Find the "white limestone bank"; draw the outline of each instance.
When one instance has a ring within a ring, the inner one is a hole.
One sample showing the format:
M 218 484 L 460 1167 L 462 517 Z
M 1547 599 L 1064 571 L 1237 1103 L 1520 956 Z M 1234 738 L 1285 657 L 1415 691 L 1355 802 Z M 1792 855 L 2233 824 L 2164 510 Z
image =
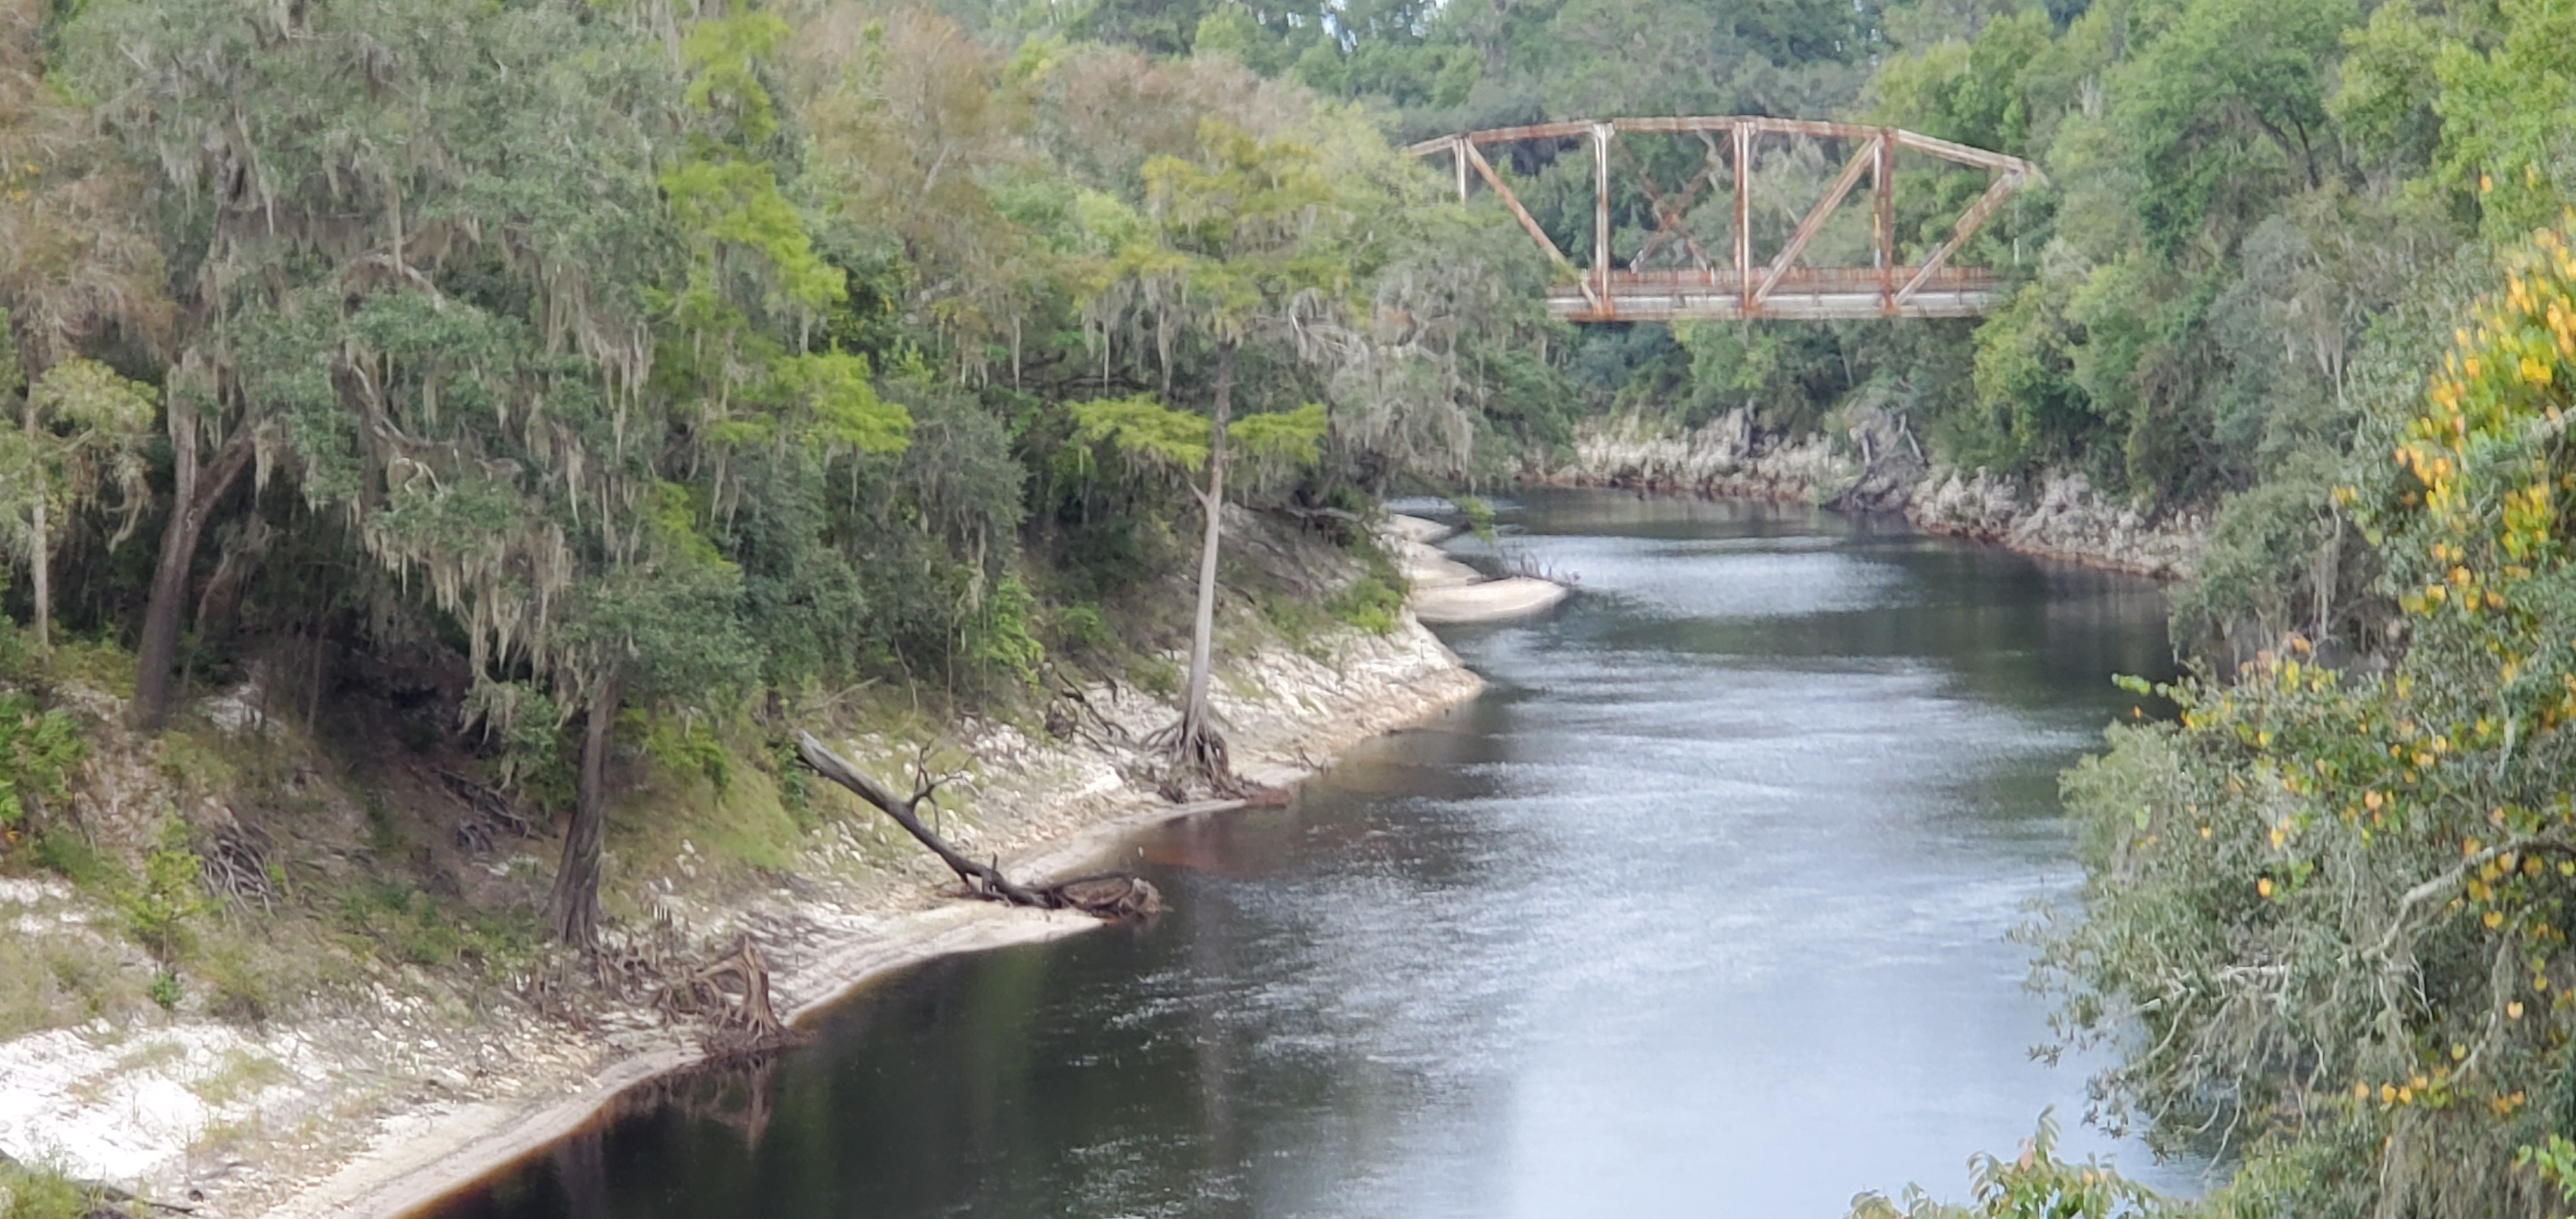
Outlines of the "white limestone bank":
M 224 1023 L 188 1010 L 146 1021 L 51 1029 L 0 1042 L 0 1152 L 195 1206 L 198 1216 L 391 1216 L 416 1208 L 573 1130 L 627 1088 L 700 1058 L 693 1030 L 665 1025 L 641 1001 L 588 1010 L 579 1024 L 538 1016 L 518 1001 L 465 1012 L 378 986 L 374 999 L 259 1027 Z M 963 901 L 934 859 L 885 844 L 882 822 L 852 801 L 806 843 L 792 869 L 755 888 L 655 884 L 654 911 L 703 946 L 753 933 L 773 965 L 774 994 L 782 1013 L 808 1014 L 882 973 L 940 955 L 1068 935 L 1099 925 L 1086 917 Z M 1149 759 L 1127 743 L 1169 722 L 1174 708 L 1126 683 L 1084 691 L 1097 720 L 1058 736 L 980 720 L 952 727 L 977 769 L 949 831 L 964 847 L 1000 857 L 1015 876 L 1060 877 L 1109 864 L 1126 835 L 1145 823 L 1234 805 L 1172 806 L 1151 791 Z M 1386 636 L 1343 630 L 1302 647 L 1270 646 L 1223 666 L 1212 696 L 1239 769 L 1262 783 L 1289 785 L 1352 744 L 1433 716 L 1473 696 L 1482 683 L 1410 615 Z M 59 881 L 0 878 L 0 930 L 95 943 L 100 954 L 131 951 L 93 929 L 113 916 Z M 910 740 L 833 738 L 833 746 L 890 772 Z
M 1740 408 L 1694 430 L 1640 414 L 1587 421 L 1578 430 L 1573 461 L 1536 472 L 1536 481 L 1817 503 L 1851 510 L 1896 512 L 1926 531 L 1972 538 L 2025 553 L 2168 579 L 2187 577 L 2196 567 L 2209 528 L 2205 512 L 2151 510 L 2098 493 L 2082 474 L 2060 473 L 2024 478 L 1933 465 L 1898 419 L 1865 406 L 1847 410 L 1841 433 L 1790 437 L 1761 433 Z

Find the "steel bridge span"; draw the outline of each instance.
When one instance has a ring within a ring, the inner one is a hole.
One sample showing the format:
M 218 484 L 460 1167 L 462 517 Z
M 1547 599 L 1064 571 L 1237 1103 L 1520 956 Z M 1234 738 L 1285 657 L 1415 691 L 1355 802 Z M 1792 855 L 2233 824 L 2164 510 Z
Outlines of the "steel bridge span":
M 1951 259 L 2009 197 L 2046 177 L 2026 160 L 1890 127 L 1750 116 L 1694 116 L 1571 120 L 1443 136 L 1404 149 L 1416 157 L 1449 154 L 1462 203 L 1477 179 L 1491 189 L 1563 275 L 1548 299 L 1552 315 L 1577 323 L 1759 318 L 1824 320 L 1878 317 L 1956 317 L 1982 314 L 2000 303 L 2006 285 L 1997 271 L 1951 265 Z M 1577 269 L 1541 227 L 1480 149 L 1497 145 L 1570 139 L 1589 141 L 1595 190 L 1592 266 Z M 1834 142 L 1850 150 L 1839 174 L 1776 251 L 1758 262 L 1751 234 L 1752 167 L 1765 142 L 1799 139 Z M 1956 220 L 1948 236 L 1911 264 L 1897 261 L 1893 203 L 1899 149 L 1988 173 L 1989 186 Z M 1799 264 L 1808 246 L 1865 176 L 1871 180 L 1872 262 L 1866 267 L 1812 267 Z M 1676 192 L 1661 191 L 1618 140 L 1627 133 L 1692 134 L 1706 145 L 1702 168 Z M 1611 251 L 1611 160 L 1619 155 L 1652 206 L 1656 229 L 1625 267 L 1614 266 Z M 1715 263 L 1682 221 L 1696 199 L 1721 173 L 1732 175 L 1732 261 Z M 1668 250 L 1687 265 L 1657 270 L 1640 265 Z

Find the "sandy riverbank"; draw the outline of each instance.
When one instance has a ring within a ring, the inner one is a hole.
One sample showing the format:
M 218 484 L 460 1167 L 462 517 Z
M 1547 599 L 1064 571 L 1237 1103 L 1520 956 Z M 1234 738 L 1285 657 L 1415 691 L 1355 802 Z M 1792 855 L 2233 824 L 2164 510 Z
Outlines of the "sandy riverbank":
M 667 1026 L 637 993 L 618 1003 L 585 998 L 575 1019 L 541 1016 L 524 1000 L 446 1008 L 399 986 L 376 986 L 373 1001 L 339 1002 L 260 1026 L 229 1023 L 187 1010 L 142 1020 L 49 1029 L 0 1042 L 0 1151 L 193 1207 L 207 1217 L 396 1216 L 421 1206 L 574 1130 L 626 1089 L 699 1059 L 694 1030 Z M 653 918 L 681 931 L 691 960 L 751 934 L 772 962 L 774 997 L 783 1012 L 807 1016 L 869 981 L 933 957 L 1069 935 L 1098 925 L 1082 916 L 1014 910 L 955 898 L 953 879 L 872 813 L 832 792 L 833 811 L 786 871 L 717 884 L 673 874 L 646 887 Z M 1064 733 L 975 720 L 949 729 L 976 768 L 948 822 L 952 839 L 1026 877 L 1062 876 L 1103 866 L 1141 825 L 1235 806 L 1170 804 L 1152 792 L 1143 738 L 1175 715 L 1170 703 L 1123 682 L 1084 691 L 1085 720 Z M 1242 772 L 1272 786 L 1294 784 L 1358 742 L 1427 719 L 1473 696 L 1482 683 L 1409 614 L 1386 636 L 1342 629 L 1297 646 L 1271 644 L 1222 664 L 1212 699 Z M 38 878 L 0 884 L 0 928 L 98 944 L 105 914 L 58 880 Z M 864 737 L 831 743 L 881 770 L 909 753 L 910 741 Z
M 1567 584 L 1526 576 L 1488 577 L 1437 549 L 1437 543 L 1457 534 L 1458 529 L 1432 520 L 1398 514 L 1390 516 L 1384 532 L 1411 587 L 1410 606 L 1420 622 L 1454 624 L 1500 621 L 1540 614 L 1561 602 L 1573 592 Z
M 517 1095 L 443 1106 L 389 1120 L 365 1151 L 293 1192 L 264 1213 L 276 1219 L 399 1215 L 421 1207 L 576 1130 L 626 1089 L 701 1059 L 695 1044 L 676 1043 L 615 1056 L 581 1077 Z M 1295 654 L 1263 653 L 1237 669 L 1234 688 L 1260 694 L 1217 695 L 1219 714 L 1231 726 L 1238 766 L 1248 777 L 1273 786 L 1293 786 L 1360 741 L 1428 719 L 1472 697 L 1483 685 L 1437 640 L 1409 617 L 1391 637 L 1349 640 L 1337 666 Z M 1101 926 L 1088 917 L 951 899 L 916 889 L 889 894 L 882 906 L 906 906 L 855 936 L 796 937 L 772 950 L 775 996 L 791 1019 L 807 1018 L 877 978 L 938 957 L 1053 939 Z M 1001 842 L 987 835 L 977 849 L 999 853 L 1014 876 L 1062 877 L 1112 864 L 1124 841 L 1144 826 L 1240 808 L 1238 801 L 1171 805 L 1140 791 L 1104 795 L 1091 783 L 1074 783 L 1058 793 L 1063 809 Z M 1109 714 L 1151 723 L 1165 713 L 1158 707 L 1137 707 L 1133 692 L 1094 691 Z

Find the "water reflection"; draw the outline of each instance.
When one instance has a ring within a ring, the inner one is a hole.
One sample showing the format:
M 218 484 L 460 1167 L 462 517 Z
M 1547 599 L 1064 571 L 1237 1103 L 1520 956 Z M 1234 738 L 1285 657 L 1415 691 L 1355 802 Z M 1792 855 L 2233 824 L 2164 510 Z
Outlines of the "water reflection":
M 2108 674 L 2162 671 L 2161 601 L 2152 587 L 1795 510 L 1569 493 L 1526 500 L 1506 544 L 1581 575 L 1586 592 L 1543 623 L 1460 631 L 1453 642 L 1495 687 L 1445 720 L 1362 749 L 1286 809 L 1189 819 L 1145 836 L 1144 857 L 1177 911 L 1155 926 L 940 962 L 874 987 L 763 1080 L 764 1124 L 653 1102 L 450 1209 L 452 1216 L 797 1216 L 1560 1216 L 1665 1211 L 1831 1218 L 1856 1190 L 1918 1181 L 1955 1196 L 1971 1151 L 2010 1148 L 2044 1105 L 2080 1112 L 2084 1063 L 2050 1071 L 2027 1060 L 2044 1013 L 2022 989 L 2023 955 L 2002 938 L 2031 899 L 2064 895 L 2074 878 L 2051 776 L 2126 704 Z

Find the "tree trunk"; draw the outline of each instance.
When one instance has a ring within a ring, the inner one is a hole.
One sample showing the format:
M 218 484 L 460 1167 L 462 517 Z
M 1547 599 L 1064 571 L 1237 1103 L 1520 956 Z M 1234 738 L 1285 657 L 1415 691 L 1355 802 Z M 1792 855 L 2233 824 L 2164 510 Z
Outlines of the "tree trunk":
M 174 494 L 171 515 L 164 532 L 137 651 L 134 712 L 139 728 L 156 733 L 167 721 L 171 693 L 171 676 L 190 574 L 202 530 L 213 509 L 254 456 L 256 435 L 246 426 L 229 439 L 209 469 L 200 472 L 197 462 L 197 439 L 194 415 L 174 394 L 170 409 L 169 429 L 174 449 Z
M 561 941 L 588 951 L 596 946 L 601 855 L 607 798 L 605 767 L 621 696 L 620 679 L 612 674 L 591 704 L 585 723 L 577 799 L 550 898 L 548 916 L 551 929 Z
M 1231 341 L 1219 345 L 1214 404 L 1205 491 L 1196 491 L 1204 512 L 1205 521 L 1190 663 L 1181 727 L 1174 744 L 1175 752 L 1185 758 L 1199 756 L 1208 728 L 1207 704 L 1212 662 L 1212 638 L 1217 589 L 1227 440 L 1235 347 Z
M 32 509 L 31 563 L 32 569 L 36 647 L 40 654 L 50 651 L 50 552 L 48 510 L 48 489 L 40 455 L 42 436 L 35 407 L 31 399 L 26 411 L 26 428 L 33 477 L 37 483 Z

